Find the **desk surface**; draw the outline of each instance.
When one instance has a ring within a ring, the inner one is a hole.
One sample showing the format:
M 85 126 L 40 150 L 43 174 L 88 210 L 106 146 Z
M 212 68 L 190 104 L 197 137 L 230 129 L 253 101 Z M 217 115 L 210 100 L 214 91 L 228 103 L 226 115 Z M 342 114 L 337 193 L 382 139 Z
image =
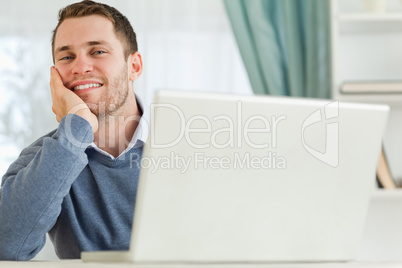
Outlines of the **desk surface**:
M 292 264 L 152 264 L 112 263 L 84 263 L 80 260 L 64 260 L 60 261 L 54 261 L 44 262 L 40 261 L 18 262 L 0 261 L 0 268 L 45 268 L 49 267 L 56 268 L 96 268 L 100 267 L 109 268 L 141 267 L 152 268 L 168 268 L 172 267 L 185 268 L 189 267 L 206 268 L 227 268 L 231 267 L 240 268 L 244 267 L 269 268 L 313 268 L 341 268 L 345 267 L 350 268 L 381 268 L 402 267 L 402 263 L 394 262 L 357 262 L 335 263 L 314 263 Z

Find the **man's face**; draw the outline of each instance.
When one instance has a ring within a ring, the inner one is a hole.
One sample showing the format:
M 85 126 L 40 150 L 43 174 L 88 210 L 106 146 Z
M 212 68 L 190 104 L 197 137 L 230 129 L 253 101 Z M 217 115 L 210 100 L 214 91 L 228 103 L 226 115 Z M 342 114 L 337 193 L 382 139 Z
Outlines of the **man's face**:
M 121 43 L 114 33 L 112 22 L 101 16 L 96 15 L 86 16 L 87 17 L 65 19 L 58 29 L 55 38 L 54 52 L 55 58 L 55 65 L 61 76 L 64 85 L 69 89 L 74 91 L 89 107 L 95 115 L 112 114 L 120 108 L 124 103 L 128 95 L 129 90 L 128 67 L 126 60 L 123 55 L 123 48 Z

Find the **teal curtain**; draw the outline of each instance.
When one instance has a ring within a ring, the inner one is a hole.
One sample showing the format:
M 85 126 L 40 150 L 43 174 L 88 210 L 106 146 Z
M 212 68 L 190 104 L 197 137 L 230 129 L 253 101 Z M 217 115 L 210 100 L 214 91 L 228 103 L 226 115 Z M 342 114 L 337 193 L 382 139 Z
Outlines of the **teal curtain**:
M 255 94 L 263 94 L 327 98 L 331 97 L 330 18 L 329 0 L 223 0 L 226 8 L 251 85 Z

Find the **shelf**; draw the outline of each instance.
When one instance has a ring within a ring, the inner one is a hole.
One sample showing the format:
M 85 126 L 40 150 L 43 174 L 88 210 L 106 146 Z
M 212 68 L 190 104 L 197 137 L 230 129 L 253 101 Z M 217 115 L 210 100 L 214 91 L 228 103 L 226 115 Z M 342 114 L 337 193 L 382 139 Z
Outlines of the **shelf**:
M 345 81 L 340 87 L 340 92 L 343 94 L 402 94 L 402 80 L 394 80 L 374 81 L 366 80 L 364 81 Z
M 387 104 L 398 109 L 402 109 L 402 92 L 396 91 L 384 93 L 372 92 L 354 92 L 346 93 L 340 91 L 342 84 L 347 80 L 382 80 L 387 81 L 391 79 L 402 81 L 401 71 L 402 66 L 401 62 L 402 54 L 399 47 L 402 42 L 402 6 L 399 0 L 394 3 L 390 3 L 388 11 L 383 13 L 372 13 L 363 11 L 362 6 L 360 1 L 340 0 L 331 0 L 332 8 L 332 18 L 331 22 L 335 27 L 332 41 L 332 48 L 336 52 L 332 55 L 336 58 L 333 75 L 334 79 L 333 98 L 346 101 L 372 103 Z
M 339 14 L 337 17 L 340 22 L 368 22 L 372 21 L 377 22 L 402 21 L 402 12 L 396 12 L 394 13 L 385 13 L 381 14 L 371 13 L 349 13 Z
M 366 103 L 379 104 L 384 104 L 392 106 L 390 107 L 401 108 L 402 106 L 402 94 L 345 94 L 339 93 L 335 95 L 334 94 L 333 99 L 350 102 Z
M 395 20 L 345 20 L 339 21 L 339 33 L 351 33 L 354 35 L 368 34 L 375 33 L 385 34 L 390 33 L 398 34 L 402 33 L 402 16 L 401 19 Z

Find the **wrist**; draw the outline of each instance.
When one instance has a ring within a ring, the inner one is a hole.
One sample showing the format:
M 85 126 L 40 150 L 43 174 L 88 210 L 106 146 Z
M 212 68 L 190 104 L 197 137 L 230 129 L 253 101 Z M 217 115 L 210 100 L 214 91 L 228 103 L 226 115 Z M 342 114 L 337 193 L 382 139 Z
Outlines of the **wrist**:
M 60 120 L 60 124 L 54 136 L 54 138 L 58 139 L 63 146 L 73 149 L 74 148 L 81 148 L 85 150 L 93 141 L 94 137 L 90 124 L 87 120 L 80 116 L 76 114 L 68 114 Z
M 98 122 L 97 118 L 88 108 L 84 109 L 81 109 L 71 114 L 75 114 L 79 116 L 84 119 L 91 125 L 92 131 L 94 134 L 98 129 Z

